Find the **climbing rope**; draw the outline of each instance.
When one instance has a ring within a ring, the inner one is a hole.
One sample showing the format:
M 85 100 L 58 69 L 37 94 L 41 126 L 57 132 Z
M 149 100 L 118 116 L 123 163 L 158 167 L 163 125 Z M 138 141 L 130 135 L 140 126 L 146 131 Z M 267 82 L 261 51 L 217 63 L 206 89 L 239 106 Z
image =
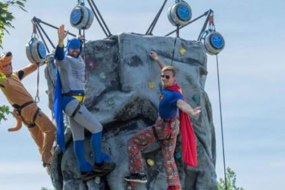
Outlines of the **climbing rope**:
M 223 162 L 224 176 L 225 190 L 229 189 L 227 187 L 226 167 L 226 162 L 225 151 L 224 134 L 223 125 L 222 108 L 222 103 L 221 94 L 220 79 L 219 68 L 219 64 L 218 55 L 216 55 L 216 61 L 217 73 L 218 87 L 219 103 L 220 119 L 221 130 L 222 140 L 222 146 L 223 158 Z
M 179 37 L 179 28 L 177 25 L 176 34 L 177 35 L 174 41 L 174 43 L 172 55 L 171 64 L 170 63 L 171 67 L 173 64 L 175 52 L 175 48 L 176 46 L 177 40 Z
M 40 64 L 39 62 L 35 63 L 37 64 L 37 85 L 36 94 L 34 98 L 34 99 L 37 104 L 40 100 L 39 93 L 39 87 L 40 79 L 39 74 L 40 76 L 39 72 L 39 68 Z M 33 23 L 33 29 L 32 38 L 37 37 L 37 24 L 35 23 Z

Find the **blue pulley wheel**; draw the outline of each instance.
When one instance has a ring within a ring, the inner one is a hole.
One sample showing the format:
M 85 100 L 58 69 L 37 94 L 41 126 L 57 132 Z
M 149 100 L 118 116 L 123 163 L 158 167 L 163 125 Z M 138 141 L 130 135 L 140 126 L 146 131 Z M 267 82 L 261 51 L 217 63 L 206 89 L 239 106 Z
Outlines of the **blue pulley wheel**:
M 209 54 L 215 55 L 221 52 L 223 49 L 225 45 L 225 41 L 223 37 L 220 33 L 214 31 L 210 31 L 206 36 L 204 41 L 204 45 L 206 50 Z
M 74 25 L 74 26 L 79 24 L 82 19 L 83 15 L 82 17 L 83 13 L 82 15 L 82 10 L 78 8 L 74 8 L 76 9 L 73 9 L 72 13 L 71 11 L 70 20 L 71 24 Z
M 191 9 L 189 9 L 189 5 L 188 7 L 185 3 L 181 3 L 177 6 L 176 10 L 176 14 L 180 20 L 184 21 L 185 22 L 189 22 L 187 21 L 191 20 Z
M 171 24 L 175 26 L 181 26 L 186 24 L 191 20 L 192 16 L 192 12 L 191 8 L 189 4 L 183 1 L 178 3 L 177 3 L 168 9 L 168 18 Z
M 47 54 L 45 45 L 35 37 L 32 37 L 31 39 L 26 46 L 26 54 L 28 59 L 31 63 L 35 63 L 39 64 L 45 59 Z
M 94 19 L 94 15 L 92 11 L 88 8 L 83 5 L 77 5 L 72 11 L 70 15 L 70 22 L 72 26 L 78 29 L 88 29 L 91 25 Z

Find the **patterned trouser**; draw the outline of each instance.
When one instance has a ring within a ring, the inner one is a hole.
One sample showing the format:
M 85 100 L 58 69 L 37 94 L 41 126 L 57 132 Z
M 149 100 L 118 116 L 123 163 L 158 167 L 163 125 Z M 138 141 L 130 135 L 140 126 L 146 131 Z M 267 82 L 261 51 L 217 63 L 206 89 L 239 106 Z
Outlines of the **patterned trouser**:
M 177 136 L 179 132 L 178 121 L 172 120 L 174 121 L 164 121 L 160 118 L 158 118 L 155 125 L 148 127 L 137 133 L 129 139 L 128 146 L 129 168 L 131 173 L 144 173 L 144 162 L 142 158 L 142 154 L 141 151 L 145 148 L 152 143 L 157 142 L 159 138 L 161 143 L 161 147 L 164 164 L 166 171 L 168 185 L 176 185 L 180 186 L 180 182 L 179 175 L 175 161 L 173 156 L 175 149 Z M 158 138 L 157 140 L 153 131 L 153 126 L 155 130 Z

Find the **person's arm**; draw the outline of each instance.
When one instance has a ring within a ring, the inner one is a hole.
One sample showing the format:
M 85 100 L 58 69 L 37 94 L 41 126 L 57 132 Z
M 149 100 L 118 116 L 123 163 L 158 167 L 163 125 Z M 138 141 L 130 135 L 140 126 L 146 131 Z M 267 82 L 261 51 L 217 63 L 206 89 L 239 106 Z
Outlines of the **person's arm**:
M 177 101 L 177 107 L 189 115 L 190 114 L 194 116 L 198 115 L 201 112 L 200 107 L 197 107 L 193 109 L 188 103 L 183 100 L 182 101 L 181 99 Z
M 151 51 L 149 55 L 155 62 L 159 64 L 160 68 L 161 69 L 167 65 L 162 61 L 159 59 L 159 57 L 155 51 Z
M 65 39 L 67 35 L 67 31 L 64 30 L 64 25 L 61 25 L 58 30 L 58 44 L 56 48 L 55 55 L 55 59 L 58 61 L 62 61 L 64 58 L 64 39 Z
M 20 80 L 21 80 L 25 77 L 33 72 L 37 69 L 38 65 L 34 63 L 32 63 L 30 64 L 24 68 L 18 71 L 17 70 L 17 74 Z

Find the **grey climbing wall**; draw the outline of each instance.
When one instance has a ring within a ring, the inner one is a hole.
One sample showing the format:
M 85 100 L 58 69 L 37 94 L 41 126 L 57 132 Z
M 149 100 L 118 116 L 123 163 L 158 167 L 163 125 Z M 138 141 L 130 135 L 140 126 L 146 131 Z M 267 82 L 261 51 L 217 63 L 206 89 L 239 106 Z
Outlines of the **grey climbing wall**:
M 76 167 L 72 146 L 72 141 L 67 121 L 66 137 L 67 151 L 63 154 L 57 150 L 53 158 L 51 178 L 56 189 L 73 190 L 109 190 L 127 190 L 127 185 L 123 178 L 128 172 L 127 141 L 137 131 L 154 123 L 157 116 L 157 109 L 159 101 L 160 79 L 160 67 L 149 58 L 148 53 L 152 50 L 156 51 L 165 63 L 174 66 L 177 72 L 176 78 L 182 89 L 187 102 L 193 107 L 201 106 L 201 114 L 195 117 L 191 117 L 198 142 L 198 167 L 194 168 L 184 166 L 181 159 L 180 140 L 178 140 L 177 147 L 174 155 L 178 166 L 184 190 L 217 190 L 215 167 L 216 152 L 215 137 L 215 130 L 213 124 L 211 104 L 204 89 L 207 73 L 207 58 L 203 46 L 200 42 L 177 39 L 170 37 L 158 37 L 124 33 L 104 40 L 88 42 L 85 48 L 85 58 L 87 73 L 87 83 L 86 87 L 87 97 L 85 104 L 88 108 L 101 122 L 104 126 L 104 135 L 103 140 L 104 150 L 110 154 L 117 165 L 116 169 L 105 178 L 97 178 L 86 183 L 82 182 Z M 150 159 L 154 161 L 154 166 L 145 165 L 149 181 L 146 185 L 138 185 L 133 189 L 144 190 L 165 190 L 167 187 L 161 155 L 158 144 L 152 144 L 143 154 L 145 159 Z M 45 72 L 49 88 L 50 102 L 52 100 L 55 72 L 55 67 L 51 56 Z M 86 156 L 91 160 L 92 155 L 89 146 L 89 134 L 86 132 Z

